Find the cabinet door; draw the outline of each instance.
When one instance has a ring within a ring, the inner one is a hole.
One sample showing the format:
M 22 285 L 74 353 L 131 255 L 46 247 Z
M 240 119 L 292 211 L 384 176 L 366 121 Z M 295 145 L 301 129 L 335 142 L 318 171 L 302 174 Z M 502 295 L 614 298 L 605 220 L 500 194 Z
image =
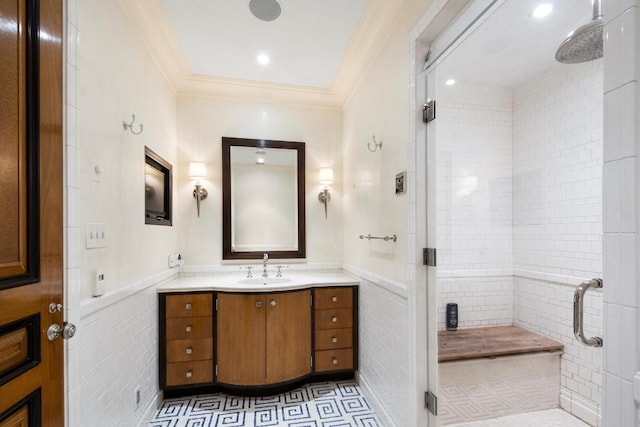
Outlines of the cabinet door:
M 270 384 L 277 383 L 301 377 L 311 372 L 311 290 L 305 290 L 278 294 L 266 295 L 267 322 L 266 341 L 266 382 Z
M 265 380 L 265 296 L 252 294 L 227 294 L 219 293 L 218 298 L 217 327 L 217 357 L 218 373 L 217 380 L 221 383 L 237 385 L 263 385 Z

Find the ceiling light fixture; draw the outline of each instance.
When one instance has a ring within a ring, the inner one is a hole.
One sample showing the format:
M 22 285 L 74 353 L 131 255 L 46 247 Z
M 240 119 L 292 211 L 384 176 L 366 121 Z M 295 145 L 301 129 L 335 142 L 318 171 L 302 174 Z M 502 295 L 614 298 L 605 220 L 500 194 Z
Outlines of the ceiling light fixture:
M 260 54 L 257 56 L 257 60 L 260 65 L 268 65 L 270 62 L 270 58 L 268 55 L 264 54 Z
M 543 18 L 549 15 L 553 9 L 553 5 L 549 3 L 545 3 L 536 7 L 533 12 L 533 16 L 538 19 Z
M 456 82 L 456 80 L 454 79 L 449 79 L 444 83 L 448 86 L 451 86 L 455 84 Z
M 280 5 L 277 0 L 251 0 L 249 3 L 249 7 L 252 14 L 257 18 L 264 21 L 272 21 L 276 19 L 280 16 L 282 10 Z

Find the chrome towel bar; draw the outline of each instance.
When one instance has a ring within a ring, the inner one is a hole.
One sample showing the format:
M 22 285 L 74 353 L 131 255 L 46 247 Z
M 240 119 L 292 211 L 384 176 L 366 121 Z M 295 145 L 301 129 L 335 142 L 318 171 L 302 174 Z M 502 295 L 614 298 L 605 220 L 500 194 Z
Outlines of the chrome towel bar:
M 366 235 L 360 235 L 359 238 L 361 239 L 374 240 L 378 240 L 391 241 L 396 242 L 398 237 L 394 234 L 393 236 L 373 236 L 370 234 Z
M 602 279 L 597 278 L 595 279 L 589 280 L 582 283 L 577 287 L 574 293 L 573 314 L 573 328 L 576 339 L 585 345 L 593 347 L 602 347 L 604 341 L 599 337 L 585 338 L 584 333 L 584 322 L 583 318 L 584 312 L 584 296 L 587 290 L 591 288 L 602 288 L 603 284 Z

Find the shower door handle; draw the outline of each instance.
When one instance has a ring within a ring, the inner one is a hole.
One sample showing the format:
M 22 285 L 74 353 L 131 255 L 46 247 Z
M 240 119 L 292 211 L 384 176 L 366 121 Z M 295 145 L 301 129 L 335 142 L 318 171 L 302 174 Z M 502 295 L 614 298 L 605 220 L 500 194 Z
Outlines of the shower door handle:
M 587 290 L 591 288 L 602 288 L 603 284 L 602 279 L 597 278 L 595 279 L 589 280 L 582 283 L 577 287 L 574 293 L 573 310 L 573 328 L 576 339 L 585 345 L 593 347 L 602 347 L 604 341 L 599 337 L 585 338 L 584 333 L 584 296 Z

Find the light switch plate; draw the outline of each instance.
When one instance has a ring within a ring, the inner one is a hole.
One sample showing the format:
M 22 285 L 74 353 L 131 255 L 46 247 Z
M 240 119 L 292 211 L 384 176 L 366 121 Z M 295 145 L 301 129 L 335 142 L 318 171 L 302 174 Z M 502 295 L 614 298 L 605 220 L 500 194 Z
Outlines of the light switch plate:
M 107 230 L 107 224 L 103 223 L 88 223 L 86 229 L 86 238 L 85 240 L 87 249 L 100 248 L 107 247 L 107 239 L 108 235 Z

